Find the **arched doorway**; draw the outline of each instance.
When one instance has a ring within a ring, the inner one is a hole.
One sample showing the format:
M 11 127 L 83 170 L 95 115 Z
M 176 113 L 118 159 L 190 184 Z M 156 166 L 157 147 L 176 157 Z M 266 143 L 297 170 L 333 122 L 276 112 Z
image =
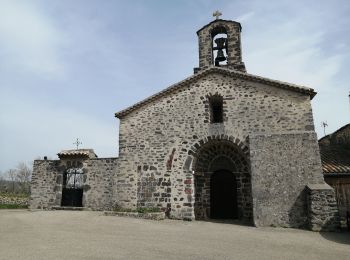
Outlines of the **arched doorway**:
M 195 157 L 193 165 L 194 177 L 195 200 L 194 207 L 195 219 L 199 220 L 212 219 L 240 219 L 248 222 L 252 220 L 252 207 L 251 184 L 247 155 L 242 150 L 239 146 L 229 140 L 211 139 L 197 148 L 194 158 Z
M 233 219 L 237 218 L 237 190 L 236 179 L 234 175 L 230 171 L 226 170 L 218 170 L 211 175 L 210 182 L 210 217 L 214 219 Z

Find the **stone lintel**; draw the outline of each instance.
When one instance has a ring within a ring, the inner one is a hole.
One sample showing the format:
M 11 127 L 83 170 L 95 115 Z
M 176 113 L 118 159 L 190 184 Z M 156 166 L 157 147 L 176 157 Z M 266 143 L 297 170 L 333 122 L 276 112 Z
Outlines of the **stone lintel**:
M 326 183 L 322 183 L 324 184 L 307 184 L 307 189 L 311 190 L 309 191 L 316 190 L 333 190 L 333 188 Z

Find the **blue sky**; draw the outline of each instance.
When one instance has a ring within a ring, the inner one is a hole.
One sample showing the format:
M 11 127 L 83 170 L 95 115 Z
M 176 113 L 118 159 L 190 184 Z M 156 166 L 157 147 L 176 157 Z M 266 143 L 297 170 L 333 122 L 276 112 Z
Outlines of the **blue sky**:
M 262 1 L 154 0 L 116 1 L 68 0 L 32 1 L 0 0 L 0 172 L 15 167 L 19 161 L 30 162 L 36 158 L 45 156 L 54 159 L 60 150 L 74 148 L 73 143 L 78 136 L 86 148 L 94 148 L 99 157 L 118 156 L 118 120 L 114 117 L 114 113 L 166 87 L 191 75 L 194 67 L 198 66 L 198 54 L 196 30 L 213 20 L 212 13 L 217 9 L 223 13 L 222 19 L 240 21 L 243 27 L 242 36 L 243 59 L 249 73 L 270 78 L 313 87 L 319 93 L 312 101 L 315 124 L 319 138 L 323 136 L 321 121 L 327 121 L 328 126 L 326 130 L 329 134 L 350 121 L 349 97 L 350 83 L 350 2 L 346 0 L 324 1 L 284 1 L 278 0 Z

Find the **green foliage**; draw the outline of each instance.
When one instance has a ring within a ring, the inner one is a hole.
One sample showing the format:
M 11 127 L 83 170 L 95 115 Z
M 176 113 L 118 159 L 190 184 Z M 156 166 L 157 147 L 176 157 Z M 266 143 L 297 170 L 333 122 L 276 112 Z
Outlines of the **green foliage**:
M 119 208 L 114 208 L 113 211 L 118 212 L 136 212 L 138 211 L 126 208 L 122 208 L 118 207 Z
M 23 205 L 11 204 L 0 204 L 0 209 L 27 209 L 28 207 L 27 205 Z
M 161 212 L 159 208 L 138 208 L 137 211 L 139 213 L 154 213 Z
M 162 211 L 158 208 L 137 208 L 136 210 L 127 208 L 116 207 L 115 209 L 114 207 L 114 211 L 117 212 L 127 212 L 142 213 L 140 214 L 147 213 L 155 213 L 160 212 Z

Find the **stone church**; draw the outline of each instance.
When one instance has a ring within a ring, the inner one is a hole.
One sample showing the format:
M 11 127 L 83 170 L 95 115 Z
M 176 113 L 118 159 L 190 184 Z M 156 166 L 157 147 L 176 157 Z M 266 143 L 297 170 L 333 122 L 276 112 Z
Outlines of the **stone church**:
M 317 138 L 314 127 L 312 110 L 310 100 L 317 94 L 313 89 L 306 87 L 248 74 L 242 60 L 241 39 L 241 24 L 235 21 L 216 19 L 197 31 L 199 47 L 199 67 L 195 68 L 193 75 L 115 114 L 120 121 L 119 138 L 119 158 L 98 158 L 92 149 L 65 150 L 59 153 L 59 160 L 35 160 L 30 204 L 32 209 L 51 209 L 67 206 L 81 207 L 96 210 L 111 210 L 116 207 L 128 209 L 145 208 L 161 208 L 169 218 L 195 220 L 222 219 L 237 219 L 256 226 L 276 226 L 306 228 L 314 230 L 328 230 L 336 228 L 339 224 L 338 212 L 333 189 L 324 182 Z

